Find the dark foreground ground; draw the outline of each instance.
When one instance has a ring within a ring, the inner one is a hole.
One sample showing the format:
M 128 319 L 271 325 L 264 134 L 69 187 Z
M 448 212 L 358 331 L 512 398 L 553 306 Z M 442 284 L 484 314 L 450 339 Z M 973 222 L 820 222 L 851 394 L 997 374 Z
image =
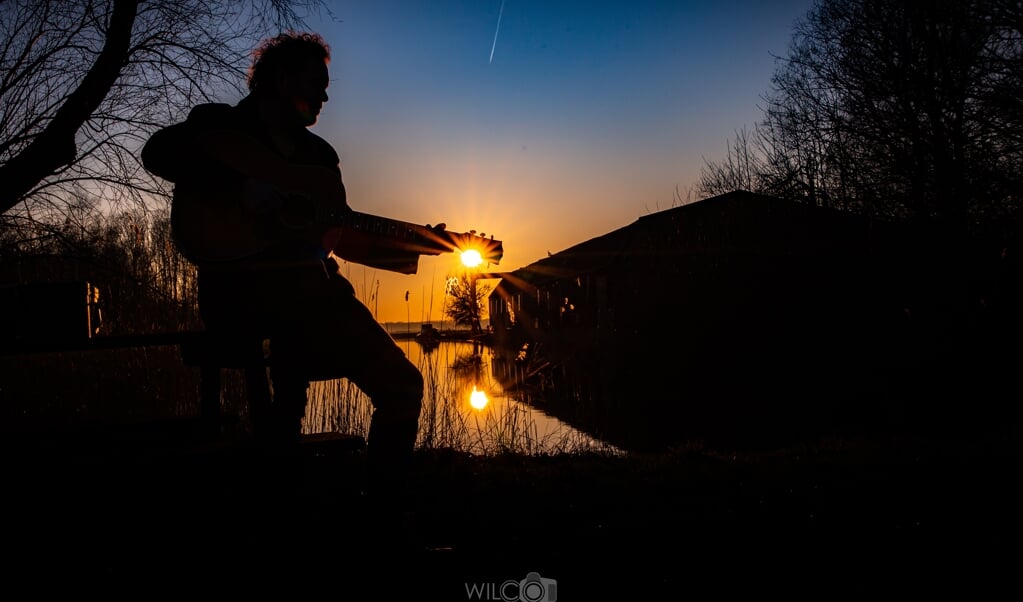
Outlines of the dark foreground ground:
M 1018 596 L 1023 528 L 1020 451 L 1013 427 L 969 440 L 901 435 L 834 439 L 779 450 L 738 453 L 700 449 L 636 456 L 472 457 L 442 450 L 422 451 L 417 458 L 413 515 L 406 531 L 416 546 L 390 545 L 381 551 L 371 544 L 378 531 L 358 491 L 363 455 L 337 445 L 307 445 L 304 455 L 289 464 L 271 460 L 241 443 L 197 445 L 163 435 L 59 441 L 36 447 L 13 441 L 5 453 L 4 586 L 38 597 L 61 590 L 147 599 L 172 593 L 192 598 L 259 593 L 291 599 L 424 600 L 668 600 L 746 598 L 812 599 L 947 594 L 962 586 L 974 599 L 986 589 Z M 543 588 L 520 592 L 517 585 L 532 571 L 544 579 Z

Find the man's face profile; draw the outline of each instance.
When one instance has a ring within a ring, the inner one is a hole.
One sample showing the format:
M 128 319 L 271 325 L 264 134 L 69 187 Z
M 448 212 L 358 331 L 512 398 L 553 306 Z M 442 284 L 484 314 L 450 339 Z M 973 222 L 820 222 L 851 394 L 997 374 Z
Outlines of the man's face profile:
M 304 127 L 308 127 L 316 123 L 323 105 L 328 99 L 326 92 L 329 82 L 329 75 L 327 66 L 324 61 L 310 58 L 305 60 L 295 67 L 284 74 L 280 81 L 282 86 L 280 92 L 288 101 L 295 111 L 297 117 Z

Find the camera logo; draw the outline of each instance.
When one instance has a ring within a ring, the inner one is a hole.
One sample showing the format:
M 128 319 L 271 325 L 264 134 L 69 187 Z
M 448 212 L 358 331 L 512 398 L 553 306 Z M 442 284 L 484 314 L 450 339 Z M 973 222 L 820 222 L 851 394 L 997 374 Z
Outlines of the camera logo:
M 530 572 L 518 584 L 518 596 L 517 600 L 520 602 L 557 602 L 557 584 L 556 580 L 542 577 L 536 572 Z
M 521 580 L 509 580 L 499 585 L 492 583 L 465 584 L 467 597 L 471 600 L 482 600 L 494 602 L 557 602 L 557 580 L 542 577 L 536 572 L 530 572 Z

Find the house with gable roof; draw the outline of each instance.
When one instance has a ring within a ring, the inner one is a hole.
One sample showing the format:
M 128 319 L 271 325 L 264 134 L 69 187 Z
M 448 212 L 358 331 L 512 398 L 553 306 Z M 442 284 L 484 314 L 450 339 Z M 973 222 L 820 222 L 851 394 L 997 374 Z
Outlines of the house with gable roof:
M 890 337 L 904 327 L 909 282 L 901 271 L 895 226 L 854 215 L 739 190 L 641 217 L 632 223 L 502 275 L 488 302 L 496 356 L 493 371 L 506 384 L 530 383 L 544 391 L 544 403 L 569 422 L 614 441 L 662 442 L 717 432 L 746 437 L 812 428 L 831 419 L 835 409 L 887 386 L 885 371 L 900 350 Z M 567 407 L 580 414 L 574 419 L 556 411 Z M 585 424 L 595 414 L 601 425 Z

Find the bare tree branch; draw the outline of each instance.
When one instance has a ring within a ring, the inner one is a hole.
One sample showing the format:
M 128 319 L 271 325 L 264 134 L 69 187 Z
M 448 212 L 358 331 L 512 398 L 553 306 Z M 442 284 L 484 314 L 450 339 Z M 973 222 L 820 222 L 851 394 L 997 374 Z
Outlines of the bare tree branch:
M 106 196 L 110 202 L 128 201 L 145 208 L 153 191 L 167 191 L 138 164 L 137 150 L 153 130 L 183 116 L 194 103 L 241 95 L 249 51 L 258 39 L 285 29 L 301 29 L 303 16 L 324 6 L 321 0 L 10 0 L 0 3 L 0 214 L 23 213 L 45 193 L 58 197 L 69 192 L 60 186 L 72 173 L 75 180 L 95 178 L 94 193 Z
M 812 204 L 880 216 L 937 220 L 962 233 L 983 221 L 996 221 L 1023 208 L 1023 16 L 1023 4 L 1012 0 L 936 0 L 924 3 L 907 0 L 826 0 L 817 3 L 795 27 L 788 55 L 779 61 L 766 102 L 763 119 L 749 137 L 739 134 L 722 161 L 708 163 L 702 172 L 702 190 L 715 192 L 744 187 Z
M 76 153 L 75 144 L 75 134 L 105 97 L 120 74 L 130 42 L 132 28 L 137 14 L 138 0 L 115 0 L 104 46 L 97 59 L 78 87 L 70 94 L 43 131 L 22 152 L 0 167 L 0 212 L 4 212 L 12 207 L 40 180 L 53 173 L 56 169 L 73 161 Z

